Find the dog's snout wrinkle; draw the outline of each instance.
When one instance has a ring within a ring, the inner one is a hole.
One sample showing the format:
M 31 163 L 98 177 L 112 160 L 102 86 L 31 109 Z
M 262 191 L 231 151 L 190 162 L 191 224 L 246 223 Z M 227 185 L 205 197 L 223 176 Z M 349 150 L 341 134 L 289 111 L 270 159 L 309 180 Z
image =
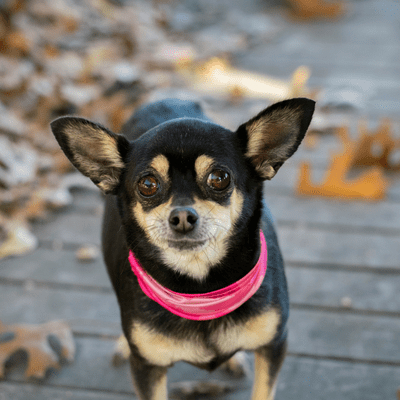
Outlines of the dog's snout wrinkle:
M 187 207 L 178 207 L 171 211 L 169 218 L 169 223 L 171 228 L 175 231 L 179 233 L 186 233 L 192 231 L 195 227 L 199 217 L 197 213 L 193 208 Z

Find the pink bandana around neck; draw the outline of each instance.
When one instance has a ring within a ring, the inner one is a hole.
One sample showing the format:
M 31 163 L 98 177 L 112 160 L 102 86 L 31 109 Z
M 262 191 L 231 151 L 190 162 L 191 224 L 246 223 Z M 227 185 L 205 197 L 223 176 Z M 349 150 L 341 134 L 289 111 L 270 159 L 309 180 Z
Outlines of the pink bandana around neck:
M 192 294 L 187 294 L 175 292 L 164 287 L 147 273 L 143 269 L 131 250 L 129 253 L 129 260 L 132 270 L 136 276 L 139 284 L 143 292 L 150 298 L 171 312 L 181 317 L 192 320 L 209 320 L 218 318 L 232 312 L 253 296 L 260 287 L 265 275 L 267 267 L 267 245 L 262 231 L 260 230 L 261 251 L 258 261 L 251 271 L 238 281 L 226 287 L 208 293 Z

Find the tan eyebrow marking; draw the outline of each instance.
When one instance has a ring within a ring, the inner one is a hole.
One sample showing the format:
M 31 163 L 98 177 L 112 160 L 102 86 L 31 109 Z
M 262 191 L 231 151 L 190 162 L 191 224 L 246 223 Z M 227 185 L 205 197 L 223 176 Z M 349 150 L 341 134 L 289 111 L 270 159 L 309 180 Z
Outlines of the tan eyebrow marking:
M 155 157 L 152 161 L 150 165 L 153 168 L 158 172 L 164 181 L 168 181 L 168 177 L 169 165 L 168 159 L 163 155 L 160 154 Z
M 196 159 L 195 164 L 195 168 L 197 176 L 197 179 L 200 180 L 204 177 L 207 171 L 215 161 L 214 160 L 214 159 L 210 157 L 205 155 L 201 155 Z

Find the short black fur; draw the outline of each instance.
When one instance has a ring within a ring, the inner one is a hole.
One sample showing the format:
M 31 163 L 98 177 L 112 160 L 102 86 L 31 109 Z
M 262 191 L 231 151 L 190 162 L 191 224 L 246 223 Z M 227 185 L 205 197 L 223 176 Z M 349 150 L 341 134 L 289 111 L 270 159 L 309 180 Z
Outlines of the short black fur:
M 258 174 L 251 160 L 245 156 L 249 139 L 248 125 L 261 118 L 266 118 L 277 110 L 288 110 L 288 118 L 295 110 L 299 118 L 292 153 L 296 150 L 307 130 L 314 108 L 314 102 L 306 99 L 293 99 L 271 106 L 233 132 L 211 122 L 203 113 L 198 103 L 176 100 L 166 100 L 148 105 L 138 110 L 122 129 L 125 139 L 115 136 L 118 143 L 118 152 L 125 165 L 120 174 L 119 183 L 112 194 L 107 194 L 102 233 L 102 242 L 104 258 L 110 278 L 119 301 L 123 331 L 130 344 L 133 362 L 140 365 L 132 367 L 134 379 L 139 379 L 144 373 L 155 376 L 158 383 L 164 370 L 161 366 L 152 365 L 151 361 L 145 359 L 137 346 L 131 339 L 132 327 L 135 321 L 146 325 L 150 330 L 177 341 L 195 337 L 213 352 L 214 357 L 206 362 L 193 362 L 200 367 L 212 370 L 241 349 L 235 348 L 228 352 L 221 351 L 211 339 L 213 332 L 221 328 L 241 326 L 272 309 L 278 310 L 280 316 L 278 325 L 271 341 L 258 351 L 269 359 L 274 377 L 282 363 L 287 332 L 286 326 L 289 310 L 287 287 L 282 258 L 271 215 L 263 199 L 263 188 L 264 178 Z M 233 190 L 241 199 L 239 214 L 227 238 L 227 250 L 209 269 L 207 274 L 201 279 L 175 270 L 164 260 L 162 248 L 151 242 L 145 227 L 136 214 L 138 210 L 145 215 L 170 201 L 173 206 L 185 206 L 194 204 L 196 198 L 200 205 L 208 202 L 223 207 L 231 207 Z M 260 252 L 259 229 L 263 231 L 268 247 L 268 267 L 262 285 L 251 298 L 234 311 L 220 318 L 203 321 L 188 320 L 173 314 L 146 296 L 142 291 L 128 261 L 128 251 L 132 250 L 144 269 L 162 285 L 174 291 L 184 293 L 205 293 L 225 287 L 237 281 L 248 273 L 256 263 Z M 196 179 L 195 163 L 201 155 L 213 160 L 212 168 L 220 168 L 228 171 L 232 179 L 231 185 L 220 193 L 214 192 Z M 168 160 L 168 181 L 160 183 L 160 190 L 156 195 L 145 198 L 138 193 L 137 183 L 140 178 L 152 171 L 151 163 L 160 154 Z M 56 137 L 67 156 L 73 161 L 75 156 L 64 131 L 65 121 L 58 120 L 51 125 Z M 151 383 L 142 383 L 138 394 L 144 399 L 151 399 Z M 281 166 L 275 165 L 276 170 Z

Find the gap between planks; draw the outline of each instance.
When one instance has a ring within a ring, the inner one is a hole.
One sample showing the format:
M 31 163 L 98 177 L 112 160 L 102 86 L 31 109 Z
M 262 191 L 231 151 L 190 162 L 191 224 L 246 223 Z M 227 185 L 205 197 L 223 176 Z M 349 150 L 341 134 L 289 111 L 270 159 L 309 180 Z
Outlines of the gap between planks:
M 346 264 L 336 264 L 329 262 L 316 262 L 312 261 L 308 262 L 304 261 L 298 261 L 291 259 L 284 258 L 286 268 L 287 267 L 311 269 L 324 270 L 336 271 L 359 272 L 369 273 L 373 274 L 382 275 L 400 275 L 400 269 L 383 265 L 378 267 L 376 266 L 356 265 L 354 264 L 350 265 Z
M 379 366 L 400 367 L 400 361 L 383 360 L 373 359 L 362 359 L 354 357 L 333 356 L 325 355 L 319 355 L 310 353 L 296 352 L 289 351 L 285 354 L 289 357 L 318 360 L 331 361 L 342 362 L 354 364 L 374 365 Z
M 396 311 L 376 310 L 363 309 L 352 307 L 350 308 L 333 306 L 319 305 L 315 305 L 304 303 L 290 302 L 290 308 L 293 309 L 311 311 L 334 313 L 340 314 L 359 315 L 374 317 L 379 317 L 400 318 L 400 312 Z

